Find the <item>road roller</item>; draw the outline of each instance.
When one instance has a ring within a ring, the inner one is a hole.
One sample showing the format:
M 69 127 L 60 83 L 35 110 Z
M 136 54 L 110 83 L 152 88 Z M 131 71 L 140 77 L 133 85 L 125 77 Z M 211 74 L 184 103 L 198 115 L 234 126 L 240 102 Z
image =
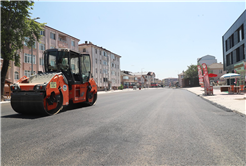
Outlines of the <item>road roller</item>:
M 25 76 L 21 78 L 15 83 L 11 85 L 11 105 L 14 111 L 21 114 L 48 115 L 53 115 L 58 113 L 66 106 L 77 103 L 85 103 L 90 106 L 94 105 L 97 99 L 97 86 L 95 81 L 91 73 L 91 59 L 89 54 L 83 54 L 69 49 L 63 48 L 61 49 L 51 49 L 45 50 L 43 55 L 44 61 L 44 71 L 40 71 L 36 74 L 29 77 Z

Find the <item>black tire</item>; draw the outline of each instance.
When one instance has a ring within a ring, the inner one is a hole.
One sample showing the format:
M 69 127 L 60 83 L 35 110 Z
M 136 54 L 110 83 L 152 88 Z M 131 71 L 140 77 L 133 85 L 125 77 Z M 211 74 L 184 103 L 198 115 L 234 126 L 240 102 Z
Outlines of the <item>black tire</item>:
M 93 98 L 92 102 L 90 102 L 88 101 L 89 95 L 89 93 L 87 93 L 87 100 L 86 104 L 89 106 L 91 106 L 95 104 L 97 100 L 97 92 L 94 94 L 92 94 L 92 100 Z
M 49 111 L 45 110 L 47 116 L 48 115 L 54 115 L 59 113 L 63 108 L 63 96 L 61 91 L 59 89 L 60 92 L 59 97 L 60 95 L 60 99 L 58 103 L 56 108 L 52 110 Z

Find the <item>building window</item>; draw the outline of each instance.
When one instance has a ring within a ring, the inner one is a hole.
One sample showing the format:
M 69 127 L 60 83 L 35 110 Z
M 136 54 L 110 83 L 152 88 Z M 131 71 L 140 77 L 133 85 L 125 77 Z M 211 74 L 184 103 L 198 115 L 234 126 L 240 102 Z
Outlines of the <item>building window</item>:
M 75 47 L 75 41 L 71 41 L 71 45 Z
M 39 59 L 40 64 L 38 64 L 43 66 L 44 64 L 44 59 L 42 58 Z
M 101 75 L 102 71 L 100 68 L 100 73 Z
M 43 44 L 39 43 L 39 50 L 40 50 L 44 51 L 45 49 L 45 44 Z
M 97 57 L 96 59 L 96 65 L 97 63 Z
M 108 57 L 107 56 L 107 52 L 104 51 L 104 56 Z
M 101 49 L 99 52 L 100 56 L 101 54 Z
M 95 47 L 95 52 L 97 55 L 97 49 Z
M 100 59 L 100 63 L 101 65 L 101 61 Z
M 55 33 L 50 32 L 50 38 L 54 40 L 56 40 Z
M 40 35 L 45 36 L 45 31 L 40 31 Z
M 222 70 L 219 70 L 220 75 L 222 72 Z
M 97 72 L 97 67 L 96 69 L 96 74 Z
M 24 73 L 25 76 L 30 77 L 31 75 L 31 71 L 25 70 Z M 33 71 L 33 75 L 35 75 L 35 71 Z
M 31 55 L 30 54 L 26 54 L 25 52 L 24 57 L 24 63 L 31 63 Z M 33 57 L 33 64 L 36 64 L 36 58 L 34 54 Z
M 108 79 L 107 78 L 103 78 L 103 82 L 108 82 Z
M 103 64 L 106 65 L 107 65 L 107 61 L 103 61 Z
M 86 52 L 86 48 L 83 48 L 83 52 Z
M 51 46 L 50 49 L 55 49 L 55 47 Z
M 16 70 L 15 73 L 15 80 L 19 80 L 19 74 Z

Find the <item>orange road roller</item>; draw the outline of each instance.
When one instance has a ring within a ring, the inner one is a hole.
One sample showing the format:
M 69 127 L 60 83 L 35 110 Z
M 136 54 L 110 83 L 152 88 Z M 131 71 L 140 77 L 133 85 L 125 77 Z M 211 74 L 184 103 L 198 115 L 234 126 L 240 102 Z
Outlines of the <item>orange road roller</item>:
M 89 54 L 83 54 L 73 51 L 69 49 L 49 49 L 44 51 L 44 71 L 34 75 L 32 75 L 29 77 L 24 76 L 11 86 L 11 105 L 14 110 L 18 113 L 24 114 L 45 115 L 52 115 L 56 114 L 66 106 L 70 104 L 79 103 L 85 103 L 91 106 L 96 103 L 97 97 L 97 86 L 95 82 L 91 73 L 91 59 Z

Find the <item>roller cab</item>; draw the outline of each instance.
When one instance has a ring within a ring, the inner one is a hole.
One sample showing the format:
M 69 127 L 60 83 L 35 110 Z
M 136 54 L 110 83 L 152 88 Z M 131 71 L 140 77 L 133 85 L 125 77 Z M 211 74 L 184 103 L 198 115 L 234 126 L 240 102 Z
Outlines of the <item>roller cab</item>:
M 11 86 L 12 93 L 11 98 L 11 105 L 14 110 L 19 113 L 25 114 L 29 114 L 52 115 L 57 114 L 63 107 L 69 105 L 69 99 L 71 103 L 80 103 L 84 102 L 89 105 L 93 105 L 97 99 L 97 86 L 94 80 L 91 75 L 91 63 L 89 54 L 81 54 L 68 49 L 49 49 L 44 52 L 44 60 L 45 72 L 34 75 L 30 77 L 23 77 Z

